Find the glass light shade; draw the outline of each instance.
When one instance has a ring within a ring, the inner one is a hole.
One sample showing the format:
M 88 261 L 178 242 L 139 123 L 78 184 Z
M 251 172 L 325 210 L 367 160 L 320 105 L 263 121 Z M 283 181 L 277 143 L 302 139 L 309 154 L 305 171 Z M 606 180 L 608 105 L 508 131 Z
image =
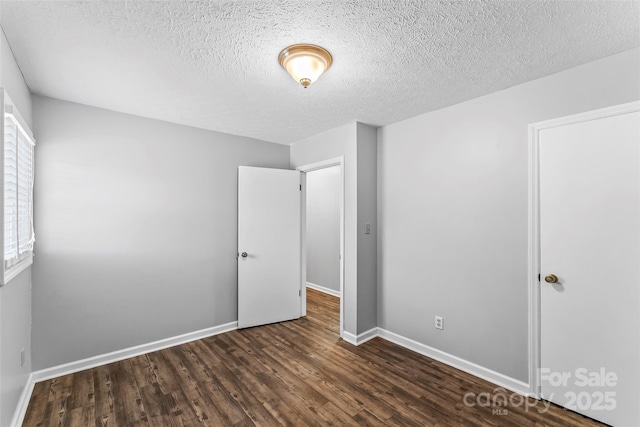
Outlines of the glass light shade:
M 286 48 L 279 54 L 279 61 L 282 66 L 292 77 L 296 81 L 306 88 L 331 66 L 332 62 L 332 56 L 327 50 L 319 46 L 304 44 L 298 44 Z

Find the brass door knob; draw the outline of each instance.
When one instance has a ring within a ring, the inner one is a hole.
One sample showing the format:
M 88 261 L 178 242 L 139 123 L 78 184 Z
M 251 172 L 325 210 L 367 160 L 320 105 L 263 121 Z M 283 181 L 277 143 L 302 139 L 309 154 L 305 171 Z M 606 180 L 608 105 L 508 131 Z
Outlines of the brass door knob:
M 545 281 L 548 283 L 556 283 L 558 282 L 558 278 L 557 276 L 553 274 L 548 274 L 550 275 L 545 276 Z

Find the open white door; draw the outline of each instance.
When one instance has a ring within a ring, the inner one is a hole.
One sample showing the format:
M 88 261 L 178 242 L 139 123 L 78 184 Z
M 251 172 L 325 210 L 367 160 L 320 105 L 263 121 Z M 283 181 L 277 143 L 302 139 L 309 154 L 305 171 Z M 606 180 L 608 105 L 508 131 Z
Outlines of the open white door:
M 244 328 L 299 318 L 301 314 L 301 208 L 300 171 L 274 169 L 240 166 L 238 178 L 238 328 Z
M 550 127 L 539 132 L 540 185 L 541 349 L 541 393 L 544 398 L 603 422 L 617 426 L 640 426 L 640 112 L 627 113 Z

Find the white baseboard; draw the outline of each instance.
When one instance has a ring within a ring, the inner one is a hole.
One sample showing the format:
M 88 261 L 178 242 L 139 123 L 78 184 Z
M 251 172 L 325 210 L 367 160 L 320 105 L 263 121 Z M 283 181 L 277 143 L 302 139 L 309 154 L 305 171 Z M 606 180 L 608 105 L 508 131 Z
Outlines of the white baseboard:
M 343 340 L 353 345 L 357 346 L 362 344 L 378 336 L 378 328 L 373 328 L 365 332 L 357 335 L 355 335 L 350 333 L 346 331 L 344 331 L 342 336 Z
M 307 282 L 306 285 L 308 287 L 319 291 L 325 293 L 341 298 L 341 293 L 338 291 L 319 285 L 309 282 Z
M 461 370 L 470 374 L 488 381 L 504 388 L 526 396 L 530 396 L 530 389 L 529 384 L 494 371 L 453 355 L 447 353 L 378 327 L 377 336 L 411 350 Z
M 343 331 L 342 335 L 342 339 L 347 342 L 353 345 L 358 345 L 357 342 L 357 336 L 346 331 Z
M 18 427 L 23 425 L 24 417 L 25 417 L 28 406 L 36 381 L 33 380 L 33 372 L 29 377 L 25 385 L 21 394 L 13 417 L 10 426 L 13 427 Z
M 35 383 L 46 380 L 100 366 L 133 357 L 201 339 L 227 332 L 237 329 L 237 321 L 216 326 L 136 346 L 64 364 L 32 372 L 24 389 L 17 406 L 12 422 L 12 427 L 21 426 L 25 416 L 27 408 Z

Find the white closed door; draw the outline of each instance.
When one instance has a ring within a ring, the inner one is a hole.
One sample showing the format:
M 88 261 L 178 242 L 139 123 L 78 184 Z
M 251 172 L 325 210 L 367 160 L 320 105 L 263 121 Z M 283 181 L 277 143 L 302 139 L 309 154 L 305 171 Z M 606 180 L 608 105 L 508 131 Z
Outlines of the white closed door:
M 240 166 L 238 179 L 238 327 L 243 328 L 300 318 L 301 313 L 301 207 L 300 172 L 291 170 L 274 169 Z
M 640 115 L 637 111 L 541 130 L 539 135 L 540 259 L 541 275 L 540 288 L 540 322 L 541 391 L 543 398 L 608 424 L 619 426 L 640 426 Z

